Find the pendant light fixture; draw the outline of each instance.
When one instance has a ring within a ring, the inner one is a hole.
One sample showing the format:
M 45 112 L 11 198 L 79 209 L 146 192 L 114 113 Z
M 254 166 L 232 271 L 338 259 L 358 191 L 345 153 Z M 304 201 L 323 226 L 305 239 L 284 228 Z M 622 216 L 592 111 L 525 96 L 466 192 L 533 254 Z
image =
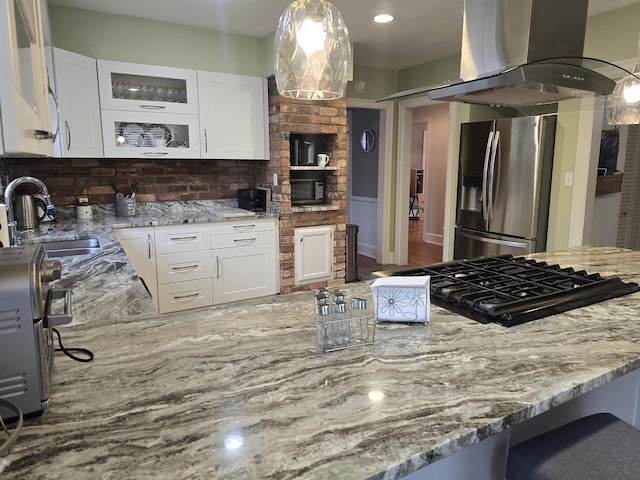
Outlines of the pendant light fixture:
M 338 9 L 330 2 L 323 0 L 295 0 L 289 5 L 280 18 L 276 32 L 274 43 L 274 62 L 276 83 L 280 95 L 293 98 L 312 100 L 328 100 L 343 97 L 346 86 L 351 58 L 351 47 L 349 41 L 347 28 Z
M 639 42 L 637 56 L 635 65 L 630 74 L 618 80 L 613 92 L 608 98 L 606 102 L 607 110 L 607 120 L 610 125 L 625 125 L 640 124 L 640 40 Z

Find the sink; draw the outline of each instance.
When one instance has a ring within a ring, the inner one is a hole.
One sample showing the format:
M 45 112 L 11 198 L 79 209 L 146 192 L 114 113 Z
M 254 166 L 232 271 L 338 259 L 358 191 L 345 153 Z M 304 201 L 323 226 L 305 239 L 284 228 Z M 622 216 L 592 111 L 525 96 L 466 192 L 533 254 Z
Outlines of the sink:
M 102 250 L 100 243 L 99 237 L 94 235 L 89 235 L 87 236 L 79 237 L 74 239 L 64 240 L 57 240 L 45 241 L 41 243 L 45 251 L 48 258 L 94 254 L 100 253 Z

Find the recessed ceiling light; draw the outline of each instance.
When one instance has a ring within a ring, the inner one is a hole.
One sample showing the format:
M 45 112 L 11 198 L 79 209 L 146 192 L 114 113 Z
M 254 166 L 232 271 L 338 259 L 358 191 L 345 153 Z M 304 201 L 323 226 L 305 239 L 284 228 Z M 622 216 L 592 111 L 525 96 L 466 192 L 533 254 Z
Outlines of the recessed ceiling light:
M 374 17 L 374 21 L 377 23 L 388 23 L 392 21 L 393 21 L 394 17 L 392 15 L 388 14 L 379 14 Z

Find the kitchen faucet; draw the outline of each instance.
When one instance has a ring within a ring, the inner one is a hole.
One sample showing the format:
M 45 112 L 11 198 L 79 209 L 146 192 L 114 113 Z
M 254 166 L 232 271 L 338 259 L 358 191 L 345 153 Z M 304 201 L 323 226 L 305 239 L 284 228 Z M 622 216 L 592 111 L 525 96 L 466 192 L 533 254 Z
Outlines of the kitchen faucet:
M 4 193 L 4 200 L 6 207 L 8 229 L 10 246 L 16 246 L 18 237 L 17 232 L 17 222 L 15 221 L 13 209 L 12 198 L 13 192 L 16 187 L 23 184 L 32 184 L 38 187 L 43 195 L 43 199 L 47 207 L 46 215 L 52 219 L 55 219 L 54 207 L 46 186 L 41 180 L 30 176 L 23 176 L 15 179 L 6 186 Z

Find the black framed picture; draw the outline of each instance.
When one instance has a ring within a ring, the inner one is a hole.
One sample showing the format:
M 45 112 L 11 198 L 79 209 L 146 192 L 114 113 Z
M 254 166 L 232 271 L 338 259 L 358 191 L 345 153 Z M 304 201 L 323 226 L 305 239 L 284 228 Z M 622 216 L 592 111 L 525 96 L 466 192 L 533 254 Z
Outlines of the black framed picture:
M 598 169 L 606 169 L 607 174 L 611 174 L 617 170 L 617 160 L 619 148 L 619 131 L 617 130 L 602 130 L 599 159 Z

